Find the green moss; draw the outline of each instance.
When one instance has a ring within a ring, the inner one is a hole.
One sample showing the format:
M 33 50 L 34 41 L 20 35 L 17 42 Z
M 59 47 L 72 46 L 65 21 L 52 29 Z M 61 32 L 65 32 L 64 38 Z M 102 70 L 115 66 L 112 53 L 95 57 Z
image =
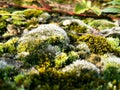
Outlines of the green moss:
M 41 10 L 31 9 L 27 9 L 23 11 L 23 15 L 25 15 L 25 18 L 37 17 L 41 15 L 40 14 L 43 12 Z
M 89 23 L 89 25 L 96 29 L 101 30 L 102 30 L 114 27 L 116 26 L 114 23 L 107 20 L 103 20 L 105 19 L 101 20 L 93 20 L 93 21 Z
M 4 46 L 5 52 L 10 53 L 16 53 L 16 44 L 19 38 L 17 37 L 15 37 L 9 40 L 5 43 L 4 42 Z
M 39 23 L 37 18 L 33 17 L 31 19 L 27 20 L 26 21 L 24 24 L 27 29 L 29 29 L 37 27 Z
M 62 53 L 58 55 L 57 55 L 55 59 L 55 66 L 58 67 L 62 67 L 65 63 L 68 58 L 68 57 L 66 53 Z
M 0 34 L 2 34 L 6 31 L 5 27 L 6 29 L 7 24 L 4 20 L 0 19 Z
M 87 28 L 85 26 L 79 25 L 75 22 L 71 23 L 71 24 L 64 27 L 64 28 L 67 32 L 67 33 L 70 38 L 71 42 L 73 42 L 77 41 L 77 40 L 79 36 L 77 35 L 83 33 L 87 32 Z
M 66 66 L 67 65 L 78 59 L 79 57 L 78 53 L 74 51 L 70 51 L 68 54 L 68 58 L 66 62 Z
M 87 29 L 85 26 L 78 25 L 78 24 L 74 22 L 75 23 L 71 23 L 71 24 L 67 26 L 67 30 L 74 31 L 76 33 L 85 33 Z
M 10 16 L 9 15 L 10 13 L 8 11 L 0 10 L 0 13 L 1 19 L 5 20 L 9 18 Z
M 110 47 L 112 46 L 107 42 L 106 38 L 105 38 L 101 36 L 96 36 L 91 34 L 87 34 L 87 35 L 82 36 L 77 40 L 80 41 L 86 42 L 86 43 L 89 47 L 91 52 L 94 53 L 99 54 L 103 54 L 108 52 L 112 52 L 114 50 Z
M 4 44 L 2 43 L 0 43 L 0 56 L 3 54 L 4 50 Z
M 6 11 L 0 10 L 0 34 L 3 34 L 6 30 L 7 23 L 6 20 L 7 19 L 11 16 L 9 16 L 10 13 Z
M 107 41 L 111 46 L 113 48 L 114 52 L 115 55 L 120 56 L 120 44 L 119 46 L 120 42 L 119 38 L 115 38 L 109 37 L 108 36 Z

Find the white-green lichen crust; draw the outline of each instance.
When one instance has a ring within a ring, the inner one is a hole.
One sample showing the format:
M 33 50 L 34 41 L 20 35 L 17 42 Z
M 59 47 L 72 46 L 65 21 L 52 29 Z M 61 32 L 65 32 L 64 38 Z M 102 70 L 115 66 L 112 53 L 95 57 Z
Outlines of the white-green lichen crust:
M 46 54 L 53 55 L 55 57 L 54 55 L 59 52 L 60 52 L 66 48 L 69 42 L 69 39 L 66 33 L 63 29 L 58 26 L 54 24 L 43 24 L 41 25 L 37 28 L 30 31 L 26 34 L 21 37 L 18 42 L 18 46 L 17 49 L 18 53 L 24 52 L 33 53 Z

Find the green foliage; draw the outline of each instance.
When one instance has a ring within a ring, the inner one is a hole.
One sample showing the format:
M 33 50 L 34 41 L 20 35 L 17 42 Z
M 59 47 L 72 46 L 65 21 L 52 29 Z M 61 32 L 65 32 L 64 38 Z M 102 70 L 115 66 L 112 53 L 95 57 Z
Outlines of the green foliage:
M 103 54 L 108 52 L 112 52 L 112 50 L 111 45 L 107 42 L 106 38 L 105 38 L 101 36 L 97 36 L 89 34 L 82 36 L 77 40 L 80 41 L 86 42 L 86 43 L 89 47 L 91 52 L 94 53 L 99 54 Z
M 120 5 L 119 7 L 120 3 L 120 0 L 113 0 L 107 3 L 109 6 L 103 9 L 102 12 L 107 13 L 120 13 Z
M 92 2 L 90 1 L 84 0 L 82 0 L 76 4 L 75 11 L 77 14 L 84 13 L 87 11 L 92 10 L 95 14 L 100 15 L 101 13 L 100 9 L 96 6 L 94 6 L 96 5 L 92 6 Z

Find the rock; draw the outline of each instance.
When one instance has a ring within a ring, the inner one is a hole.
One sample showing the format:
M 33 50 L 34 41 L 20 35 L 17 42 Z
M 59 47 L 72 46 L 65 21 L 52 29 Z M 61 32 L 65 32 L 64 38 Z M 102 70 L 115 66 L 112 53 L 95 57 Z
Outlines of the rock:
M 31 58 L 27 59 L 29 60 L 30 59 L 36 60 L 40 59 L 44 60 L 49 59 L 53 59 L 56 55 L 62 51 L 64 51 L 66 49 L 69 42 L 69 39 L 66 33 L 63 29 L 58 26 L 54 24 L 45 24 L 41 25 L 37 28 L 30 31 L 26 34 L 25 34 L 19 39 L 17 49 L 18 53 L 20 53 L 25 52 L 30 54 L 26 56 Z

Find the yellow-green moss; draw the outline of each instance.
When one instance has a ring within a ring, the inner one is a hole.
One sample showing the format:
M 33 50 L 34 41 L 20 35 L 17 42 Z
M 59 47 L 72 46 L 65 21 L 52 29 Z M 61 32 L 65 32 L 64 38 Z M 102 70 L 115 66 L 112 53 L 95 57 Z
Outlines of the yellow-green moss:
M 55 66 L 58 67 L 62 67 L 62 64 L 63 66 L 68 58 L 68 57 L 66 53 L 62 53 L 58 55 L 57 55 L 55 59 Z
M 73 23 L 69 25 L 67 29 L 71 31 L 73 31 L 77 33 L 85 33 L 86 31 L 86 27 L 84 26 L 78 25 L 77 23 Z
M 103 20 L 93 20 L 93 21 L 89 23 L 89 25 L 96 29 L 101 30 L 108 29 L 106 28 L 111 28 L 116 26 L 114 23 L 107 20 L 101 19 Z
M 64 27 L 63 28 L 67 31 L 68 37 L 69 35 L 70 39 L 72 42 L 77 41 L 78 37 L 79 37 L 78 34 L 85 33 L 87 32 L 87 28 L 85 26 L 79 25 L 75 22 L 71 23 L 71 24 Z
M 26 18 L 36 17 L 41 16 L 39 15 L 43 12 L 41 10 L 31 9 L 27 9 L 23 11 L 23 16 L 24 14 Z
M 1 55 L 4 51 L 4 44 L 2 43 L 0 43 L 0 57 Z
M 4 44 L 5 52 L 12 53 L 16 53 L 16 44 L 19 38 L 17 37 L 15 37 L 9 40 L 5 43 Z
M 86 42 L 86 43 L 89 47 L 91 52 L 94 53 L 99 54 L 103 54 L 108 52 L 112 52 L 112 49 L 110 44 L 108 44 L 107 40 L 105 40 L 107 39 L 101 36 L 96 36 L 91 34 L 87 34 L 87 35 L 82 36 L 77 40 L 80 41 Z

